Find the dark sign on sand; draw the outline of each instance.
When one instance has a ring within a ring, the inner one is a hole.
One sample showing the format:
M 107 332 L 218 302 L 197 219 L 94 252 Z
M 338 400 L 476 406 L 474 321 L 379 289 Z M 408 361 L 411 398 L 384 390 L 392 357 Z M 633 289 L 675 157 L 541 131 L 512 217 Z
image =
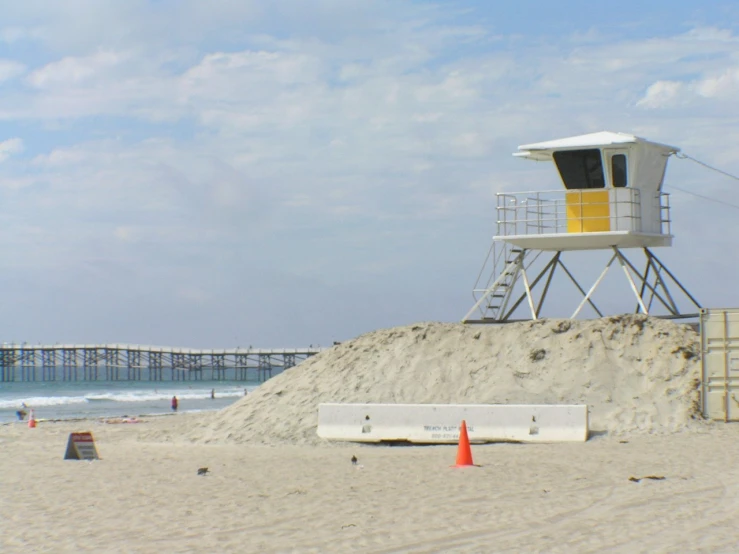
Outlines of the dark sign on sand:
M 78 433 L 70 433 L 64 460 L 90 460 L 99 459 L 92 434 L 91 432 L 82 432 Z

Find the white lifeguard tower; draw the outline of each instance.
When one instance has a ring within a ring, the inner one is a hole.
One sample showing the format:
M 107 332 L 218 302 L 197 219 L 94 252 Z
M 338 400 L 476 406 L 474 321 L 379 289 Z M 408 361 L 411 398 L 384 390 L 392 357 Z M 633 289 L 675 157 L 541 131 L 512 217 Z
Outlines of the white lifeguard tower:
M 604 315 L 593 302 L 593 294 L 615 260 L 621 266 L 637 302 L 636 313 L 651 314 L 653 304 L 667 312 L 662 318 L 696 318 L 701 306 L 649 248 L 672 246 L 669 197 L 662 188 L 668 158 L 680 150 L 675 147 L 649 141 L 629 134 L 610 132 L 599 132 L 590 134 L 519 146 L 519 151 L 513 156 L 555 163 L 565 190 L 497 194 L 497 234 L 473 292 L 475 304 L 462 321 L 470 323 L 498 323 L 513 321 L 514 312 L 527 300 L 530 316 L 522 319 L 538 319 L 556 269 L 560 267 L 584 297 L 570 317 L 575 319 L 587 303 L 600 317 Z M 561 260 L 563 251 L 607 250 L 613 253 L 600 275 L 587 292 Z M 675 284 L 697 309 L 695 313 L 682 313 L 667 285 Z M 641 248 L 646 256 L 646 266 L 641 272 L 624 256 L 623 249 Z M 533 270 L 534 264 L 543 253 L 551 253 L 551 257 L 541 270 Z M 534 297 L 534 288 L 546 276 L 545 283 L 538 301 Z M 485 272 L 492 261 L 492 271 Z

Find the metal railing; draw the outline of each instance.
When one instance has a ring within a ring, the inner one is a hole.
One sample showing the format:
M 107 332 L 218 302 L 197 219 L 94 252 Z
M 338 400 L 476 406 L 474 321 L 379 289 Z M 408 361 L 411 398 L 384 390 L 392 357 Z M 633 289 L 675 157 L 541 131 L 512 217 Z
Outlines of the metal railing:
M 632 188 L 614 189 L 563 190 L 551 191 L 511 193 L 497 193 L 497 236 L 510 236 L 556 234 L 563 234 L 583 231 L 598 221 L 608 220 L 608 229 L 612 231 L 651 232 L 670 235 L 670 217 L 669 194 L 660 192 L 655 195 L 653 212 L 658 219 L 658 229 L 649 229 L 643 224 L 642 215 L 643 211 L 641 190 Z M 603 200 L 601 195 L 593 195 L 592 192 L 608 192 L 608 200 Z
M 660 227 L 662 234 L 671 235 L 671 217 L 670 210 L 669 193 L 660 192 L 658 197 L 660 210 Z

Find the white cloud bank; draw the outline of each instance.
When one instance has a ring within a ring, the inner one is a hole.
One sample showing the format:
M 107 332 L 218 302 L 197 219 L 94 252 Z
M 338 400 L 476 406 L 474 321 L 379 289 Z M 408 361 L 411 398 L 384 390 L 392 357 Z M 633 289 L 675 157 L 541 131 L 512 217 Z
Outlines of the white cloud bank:
M 2 187 L 4 270 L 21 315 L 13 323 L 30 339 L 62 340 L 60 322 L 42 317 L 51 298 L 65 302 L 66 313 L 81 313 L 69 330 L 69 340 L 106 340 L 203 345 L 232 345 L 231 328 L 265 344 L 321 342 L 321 337 L 341 338 L 375 326 L 425 319 L 456 319 L 468 309 L 469 290 L 494 229 L 494 192 L 558 186 L 552 169 L 510 158 L 517 144 L 604 129 L 633 132 L 710 156 L 709 161 L 731 161 L 738 127 L 736 38 L 732 30 L 701 27 L 660 37 L 632 38 L 624 31 L 608 39 L 588 25 L 587 40 L 507 36 L 482 24 L 455 21 L 450 9 L 393 2 L 314 2 L 312 10 L 253 2 L 183 3 L 159 9 L 144 0 L 126 3 L 102 1 L 67 4 L 69 13 L 52 6 L 48 18 L 19 5 L 11 8 L 4 40 L 40 44 L 49 51 L 49 59 L 0 61 L 0 124 L 22 127 L 22 139 L 0 143 L 0 182 L 17 184 Z M 689 188 L 698 180 L 688 171 L 668 174 Z M 139 326 L 143 314 L 166 332 Z M 115 316 L 97 309 L 108 302 Z M 73 16 L 81 18 L 77 26 L 65 28 Z

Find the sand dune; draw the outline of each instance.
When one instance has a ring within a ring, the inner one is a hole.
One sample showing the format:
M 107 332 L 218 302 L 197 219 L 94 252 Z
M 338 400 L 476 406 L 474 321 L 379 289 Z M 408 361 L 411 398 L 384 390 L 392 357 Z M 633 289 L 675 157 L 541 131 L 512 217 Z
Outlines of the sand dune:
M 322 402 L 425 403 L 586 403 L 590 408 L 590 427 L 594 432 L 623 433 L 627 432 L 666 433 L 694 425 L 699 413 L 699 348 L 697 332 L 684 325 L 637 314 L 584 321 L 544 320 L 495 326 L 471 326 L 459 324 L 427 323 L 375 331 L 339 345 L 264 383 L 257 391 L 214 416 L 203 419 L 189 435 L 194 440 L 208 443 L 321 444 L 316 434 L 317 405 Z

